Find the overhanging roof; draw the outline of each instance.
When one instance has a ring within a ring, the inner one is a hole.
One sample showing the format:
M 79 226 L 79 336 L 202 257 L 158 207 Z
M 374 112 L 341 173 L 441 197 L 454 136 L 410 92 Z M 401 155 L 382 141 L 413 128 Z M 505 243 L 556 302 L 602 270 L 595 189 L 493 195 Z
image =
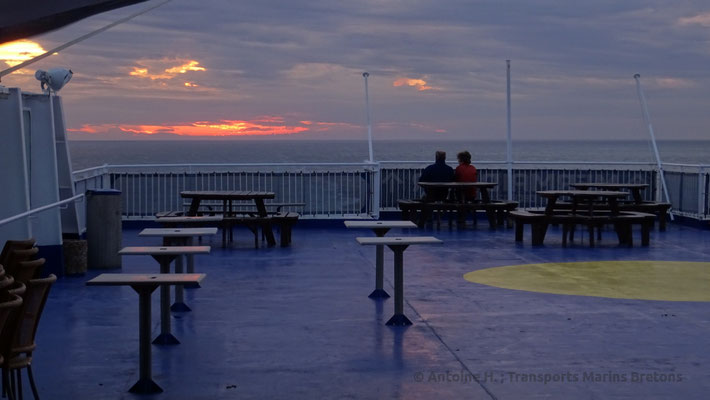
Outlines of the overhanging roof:
M 0 43 L 7 42 L 32 36 L 47 32 L 99 13 L 126 6 L 146 1 L 147 0 L 47 0 L 43 1 L 11 0 L 0 0 Z

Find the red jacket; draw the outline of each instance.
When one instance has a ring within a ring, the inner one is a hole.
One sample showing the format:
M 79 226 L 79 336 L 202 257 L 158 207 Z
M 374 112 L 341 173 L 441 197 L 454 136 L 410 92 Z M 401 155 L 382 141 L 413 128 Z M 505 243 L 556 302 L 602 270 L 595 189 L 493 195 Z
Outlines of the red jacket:
M 469 164 L 460 164 L 455 170 L 455 182 L 477 182 L 477 169 L 473 165 Z M 475 187 L 466 192 L 467 200 L 474 200 L 477 193 Z

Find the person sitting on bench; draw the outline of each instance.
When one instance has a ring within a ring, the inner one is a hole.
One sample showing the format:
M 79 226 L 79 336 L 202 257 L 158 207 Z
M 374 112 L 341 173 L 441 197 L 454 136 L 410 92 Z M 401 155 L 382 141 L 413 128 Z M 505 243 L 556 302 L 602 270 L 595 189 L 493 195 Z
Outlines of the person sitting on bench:
M 435 163 L 430 165 L 425 168 L 418 182 L 452 182 L 454 179 L 454 169 L 446 164 L 446 153 L 443 151 L 436 151 L 435 156 Z M 445 201 L 448 196 L 448 189 L 444 188 L 438 188 L 434 189 L 428 189 L 425 193 L 424 201 Z
M 455 182 L 477 182 L 477 169 L 471 163 L 471 154 L 467 151 L 463 151 L 457 154 L 458 163 L 459 163 L 455 170 Z M 464 197 L 463 201 L 473 201 L 476 197 L 476 188 L 471 188 L 459 193 L 463 193 Z

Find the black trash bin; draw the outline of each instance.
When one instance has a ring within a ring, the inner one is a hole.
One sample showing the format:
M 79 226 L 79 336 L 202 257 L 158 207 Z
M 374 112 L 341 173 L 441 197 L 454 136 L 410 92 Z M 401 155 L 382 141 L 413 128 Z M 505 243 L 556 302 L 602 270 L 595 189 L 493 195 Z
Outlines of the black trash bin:
M 87 221 L 86 236 L 88 248 L 88 260 L 87 265 L 89 269 L 110 269 L 121 268 L 121 257 L 118 253 L 121 248 L 122 237 L 121 216 L 121 191 L 110 189 L 94 189 L 86 192 L 87 205 L 86 216 Z

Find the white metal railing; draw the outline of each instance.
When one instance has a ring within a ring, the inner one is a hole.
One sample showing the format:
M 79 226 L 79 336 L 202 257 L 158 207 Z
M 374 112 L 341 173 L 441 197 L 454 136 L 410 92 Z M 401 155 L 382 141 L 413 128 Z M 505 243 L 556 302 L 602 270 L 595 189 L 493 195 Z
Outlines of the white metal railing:
M 544 206 L 544 200 L 536 195 L 536 191 L 553 189 L 568 188 L 570 184 L 578 182 L 598 182 L 651 183 L 651 188 L 644 193 L 645 200 L 656 199 L 656 174 L 650 163 L 582 163 L 554 162 L 550 163 L 530 162 L 515 162 L 513 172 L 513 198 L 523 208 Z M 416 183 L 424 166 L 413 167 L 410 162 L 408 167 L 382 167 L 382 188 L 383 198 L 381 204 L 382 210 L 396 210 L 398 199 L 420 198 L 424 193 Z M 476 162 L 479 181 L 500 182 L 491 192 L 491 198 L 504 199 L 508 198 L 507 185 L 501 184 L 508 181 L 508 170 L 503 162 Z
M 674 214 L 680 215 L 693 218 L 706 219 L 710 219 L 710 165 L 671 164 L 663 165 L 665 178 L 671 203 L 673 204 L 673 210 Z
M 33 209 L 27 211 L 4 219 L 0 220 L 0 226 L 19 220 L 23 218 L 29 217 L 35 214 L 55 208 L 60 207 L 64 205 L 84 198 L 85 195 L 82 193 L 66 199 L 53 203 Z
M 122 191 L 124 219 L 141 219 L 152 218 L 157 212 L 183 209 L 183 201 L 179 195 L 182 190 L 244 190 L 271 191 L 276 193 L 275 203 L 304 203 L 305 207 L 294 209 L 307 218 L 370 218 L 377 215 L 379 210 L 374 208 L 375 183 L 377 166 L 370 163 L 310 163 L 288 164 L 259 163 L 255 164 L 178 164 L 156 165 L 127 165 L 109 166 L 107 173 L 100 178 L 112 188 Z M 96 179 L 99 175 L 97 170 L 91 178 Z
M 306 218 L 377 218 L 380 211 L 397 211 L 397 200 L 421 197 L 422 192 L 416 183 L 423 168 L 430 162 L 414 161 L 385 161 L 372 163 L 270 163 L 109 165 L 74 172 L 77 194 L 93 188 L 109 188 L 122 190 L 123 214 L 125 219 L 151 219 L 156 212 L 183 209 L 183 202 L 178 193 L 185 190 L 251 190 L 272 191 L 276 193 L 275 203 L 304 203 L 305 207 L 296 209 Z M 645 200 L 662 201 L 660 179 L 654 163 L 616 162 L 537 162 L 519 161 L 514 163 L 513 176 L 513 199 L 523 207 L 539 207 L 544 205 L 535 191 L 564 188 L 575 182 L 598 182 L 649 183 L 649 189 L 643 192 Z M 708 165 L 663 164 L 674 213 L 697 219 L 708 219 L 710 205 L 708 185 Z M 504 161 L 478 161 L 479 180 L 501 183 L 490 193 L 493 198 L 507 198 L 507 168 Z

